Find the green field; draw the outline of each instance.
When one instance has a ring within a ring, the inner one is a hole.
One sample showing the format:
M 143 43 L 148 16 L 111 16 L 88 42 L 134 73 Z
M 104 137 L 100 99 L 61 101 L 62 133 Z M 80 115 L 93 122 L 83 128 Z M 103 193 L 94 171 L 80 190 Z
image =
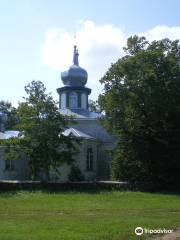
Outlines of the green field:
M 135 236 L 134 231 L 135 227 L 139 226 L 152 229 L 163 228 L 173 229 L 180 226 L 180 195 L 172 194 L 163 194 L 151 193 L 110 191 L 94 192 L 74 192 L 52 193 L 37 191 L 35 192 L 21 191 L 11 192 L 0 193 L 0 240 L 78 240 L 116 240 L 147 239 L 147 234 L 144 238 Z

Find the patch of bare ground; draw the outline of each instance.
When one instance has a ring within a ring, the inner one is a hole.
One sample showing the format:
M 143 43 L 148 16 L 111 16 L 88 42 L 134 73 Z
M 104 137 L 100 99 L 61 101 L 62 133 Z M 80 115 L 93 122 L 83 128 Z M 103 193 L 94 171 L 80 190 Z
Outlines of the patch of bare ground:
M 152 238 L 150 239 L 155 240 L 180 240 L 180 228 L 175 229 L 172 233 L 168 234 L 165 234 L 161 236 L 155 236 Z

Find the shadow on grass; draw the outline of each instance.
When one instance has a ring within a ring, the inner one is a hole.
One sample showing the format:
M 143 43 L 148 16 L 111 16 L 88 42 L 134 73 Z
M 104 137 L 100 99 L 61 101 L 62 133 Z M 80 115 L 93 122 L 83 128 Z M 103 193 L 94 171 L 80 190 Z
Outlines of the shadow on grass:
M 13 182 L 14 181 L 5 182 L 1 181 L 0 184 L 0 197 L 12 197 L 17 194 L 24 193 L 37 193 L 37 192 L 49 194 L 72 193 L 76 194 L 80 193 L 93 194 L 106 193 L 115 191 L 122 192 L 140 192 L 156 194 L 176 195 L 176 196 L 180 197 L 180 189 L 176 190 L 168 188 L 168 189 L 163 188 L 148 184 L 129 183 L 115 182 L 78 182 L 68 182 L 64 183 L 56 182 L 35 182 L 31 181 Z

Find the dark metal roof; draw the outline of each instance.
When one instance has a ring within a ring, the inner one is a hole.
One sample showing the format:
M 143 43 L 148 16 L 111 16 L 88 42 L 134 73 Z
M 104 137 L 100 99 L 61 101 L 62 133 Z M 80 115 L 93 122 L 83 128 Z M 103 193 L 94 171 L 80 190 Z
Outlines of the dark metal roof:
M 57 91 L 59 93 L 66 91 L 70 91 L 74 90 L 78 91 L 76 90 L 80 91 L 87 92 L 88 96 L 91 92 L 91 89 L 83 86 L 63 86 L 65 87 L 58 88 Z
M 89 119 L 96 119 L 101 117 L 103 115 L 99 114 L 101 113 L 91 112 L 85 109 L 70 109 L 66 108 L 64 109 L 59 109 L 59 110 L 62 115 L 73 116 L 76 118 Z

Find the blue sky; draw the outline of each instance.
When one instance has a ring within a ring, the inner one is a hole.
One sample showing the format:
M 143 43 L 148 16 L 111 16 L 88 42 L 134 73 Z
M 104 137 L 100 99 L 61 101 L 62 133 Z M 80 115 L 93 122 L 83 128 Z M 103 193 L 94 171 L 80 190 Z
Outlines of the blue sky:
M 89 72 L 88 86 L 92 88 L 92 94 L 91 99 L 96 99 L 98 95 L 102 90 L 98 80 L 101 78 L 112 62 L 116 61 L 122 54 L 122 48 L 125 44 L 125 40 L 129 35 L 138 34 L 143 34 L 150 40 L 168 37 L 173 39 L 180 38 L 180 19 L 179 15 L 180 1 L 176 0 L 153 0 L 149 1 L 135 0 L 75 0 L 77 1 L 69 0 L 64 1 L 58 0 L 0 0 L 0 87 L 0 99 L 8 100 L 15 104 L 25 95 L 24 86 L 33 79 L 43 81 L 49 92 L 52 92 L 54 99 L 59 99 L 55 89 L 62 86 L 60 78 L 60 72 L 66 69 L 72 63 L 72 54 L 74 41 L 73 36 L 77 35 L 77 42 L 80 54 L 80 65 L 85 68 Z

